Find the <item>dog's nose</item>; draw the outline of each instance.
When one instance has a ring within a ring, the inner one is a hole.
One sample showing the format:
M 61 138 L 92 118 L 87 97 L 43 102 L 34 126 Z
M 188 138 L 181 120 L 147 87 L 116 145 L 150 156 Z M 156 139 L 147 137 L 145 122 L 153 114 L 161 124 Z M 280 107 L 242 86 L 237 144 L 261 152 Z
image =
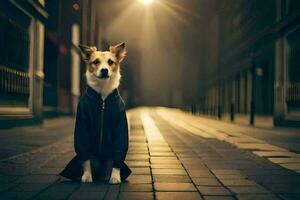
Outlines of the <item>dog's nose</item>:
M 102 70 L 101 68 L 101 75 L 104 76 L 108 76 L 108 69 L 107 68 L 103 68 Z

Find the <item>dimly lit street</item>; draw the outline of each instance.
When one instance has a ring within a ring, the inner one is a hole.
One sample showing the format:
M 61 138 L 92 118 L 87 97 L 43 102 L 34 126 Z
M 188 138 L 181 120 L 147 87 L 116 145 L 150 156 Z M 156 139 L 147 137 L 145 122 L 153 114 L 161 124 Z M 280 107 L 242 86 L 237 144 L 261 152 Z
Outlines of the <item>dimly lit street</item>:
M 300 167 L 300 154 L 293 152 L 299 152 L 299 131 L 295 129 L 270 130 L 240 126 L 201 117 L 196 117 L 178 110 L 162 108 L 141 108 L 128 111 L 130 127 L 130 146 L 126 161 L 134 173 L 121 185 L 109 185 L 105 183 L 82 184 L 75 182 L 71 182 L 57 175 L 74 154 L 72 129 L 74 121 L 70 118 L 63 118 L 47 120 L 43 126 L 11 129 L 9 132 L 1 131 L 1 192 L 1 199 L 140 199 L 227 199 L 299 199 Z M 283 140 L 288 137 L 292 140 Z
M 0 200 L 206 200 L 300 200 L 300 0 L 82 0 L 1 0 L 0 8 Z

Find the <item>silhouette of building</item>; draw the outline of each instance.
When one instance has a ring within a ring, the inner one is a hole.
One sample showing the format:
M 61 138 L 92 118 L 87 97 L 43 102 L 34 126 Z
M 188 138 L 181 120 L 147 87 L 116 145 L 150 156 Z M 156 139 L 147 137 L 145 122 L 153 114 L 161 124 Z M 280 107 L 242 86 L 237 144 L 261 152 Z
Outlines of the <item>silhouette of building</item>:
M 203 77 L 210 77 L 207 79 L 203 78 L 200 83 L 201 87 L 201 94 L 200 103 L 192 107 L 193 111 L 216 116 L 220 118 L 227 117 L 233 121 L 240 117 L 244 117 L 251 124 L 255 124 L 255 118 L 263 116 L 268 118 L 273 118 L 274 125 L 299 125 L 300 121 L 300 59 L 299 55 L 300 47 L 300 2 L 296 0 L 268 0 L 264 1 L 256 0 L 249 1 L 245 0 L 226 0 L 217 2 L 214 14 L 208 18 L 208 23 L 206 35 L 206 43 L 204 47 L 207 53 L 203 62 L 206 69 L 203 73 Z
M 97 23 L 95 19 L 95 0 L 72 0 L 68 1 L 52 0 L 16 0 L 12 1 L 6 0 L 0 2 L 0 91 L 1 95 L 0 102 L 0 127 L 5 127 L 24 124 L 35 122 L 41 123 L 44 116 L 51 116 L 62 113 L 65 114 L 71 114 L 75 112 L 75 106 L 84 87 L 82 83 L 84 69 L 84 65 L 80 58 L 80 52 L 77 47 L 78 43 L 93 44 L 97 41 L 95 31 L 97 28 Z

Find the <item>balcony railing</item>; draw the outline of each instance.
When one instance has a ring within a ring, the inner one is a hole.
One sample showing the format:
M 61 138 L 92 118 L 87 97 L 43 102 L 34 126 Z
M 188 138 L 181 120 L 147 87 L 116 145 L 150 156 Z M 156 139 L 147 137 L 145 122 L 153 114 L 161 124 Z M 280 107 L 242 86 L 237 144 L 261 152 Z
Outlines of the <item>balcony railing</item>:
M 29 74 L 28 73 L 2 66 L 0 66 L 0 92 L 3 94 L 14 94 L 27 95 L 29 94 L 30 82 Z
M 298 104 L 300 105 L 300 83 L 289 83 L 288 85 L 287 83 L 286 94 L 286 101 L 287 103 Z

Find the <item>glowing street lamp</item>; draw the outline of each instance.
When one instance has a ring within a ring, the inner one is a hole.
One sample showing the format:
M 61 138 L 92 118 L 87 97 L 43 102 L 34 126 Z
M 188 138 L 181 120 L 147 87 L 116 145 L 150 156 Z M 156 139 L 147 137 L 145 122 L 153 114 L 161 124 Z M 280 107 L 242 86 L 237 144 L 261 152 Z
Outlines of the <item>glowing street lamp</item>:
M 152 0 L 139 0 L 139 2 L 145 5 L 149 5 L 154 1 Z

